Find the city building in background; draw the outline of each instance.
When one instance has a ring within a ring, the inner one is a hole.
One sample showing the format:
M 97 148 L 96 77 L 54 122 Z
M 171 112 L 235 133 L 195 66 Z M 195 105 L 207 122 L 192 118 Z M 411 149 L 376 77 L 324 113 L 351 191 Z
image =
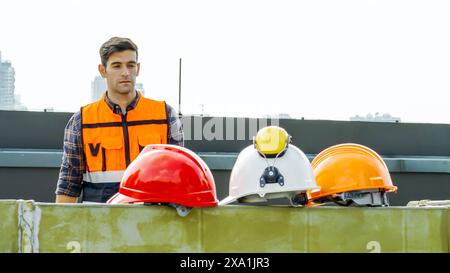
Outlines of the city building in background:
M 385 113 L 382 115 L 381 116 L 378 112 L 374 115 L 370 113 L 369 113 L 364 117 L 357 115 L 353 117 L 350 117 L 350 121 L 362 121 L 381 122 L 399 122 L 402 120 L 398 117 L 394 117 L 387 113 Z
M 292 117 L 287 113 L 280 113 L 276 114 L 267 114 L 262 117 L 264 118 L 281 119 L 292 119 Z
M 21 95 L 17 94 L 14 94 L 14 110 L 23 111 L 27 111 L 28 109 L 21 101 Z
M 136 83 L 135 85 L 135 89 L 142 92 L 143 95 L 145 95 L 145 91 L 142 83 Z
M 100 99 L 103 94 L 107 89 L 105 80 L 101 77 L 100 76 L 96 76 L 94 80 L 91 83 L 91 101 L 93 102 L 98 100 L 99 99 Z
M 1 51 L 0 54 L 0 109 L 5 110 L 14 110 L 15 100 L 14 92 L 15 88 L 15 71 L 11 64 L 11 62 L 2 60 Z
M 96 101 L 102 97 L 103 93 L 107 90 L 106 81 L 100 76 L 96 76 L 92 82 L 91 83 L 91 100 L 92 102 Z M 144 90 L 143 85 L 142 83 L 136 83 L 135 85 L 135 89 L 140 91 L 144 94 L 145 94 Z

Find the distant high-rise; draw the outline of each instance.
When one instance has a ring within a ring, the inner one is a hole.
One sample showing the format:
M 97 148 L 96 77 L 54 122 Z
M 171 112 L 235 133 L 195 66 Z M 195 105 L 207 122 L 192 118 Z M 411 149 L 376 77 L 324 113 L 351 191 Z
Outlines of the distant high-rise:
M 15 71 L 10 62 L 7 61 L 3 62 L 1 58 L 1 51 L 0 53 L 0 109 L 6 110 L 10 110 L 14 109 L 15 99 L 14 101 L 15 79 Z
M 91 102 L 96 101 L 100 99 L 103 94 L 107 89 L 106 80 L 99 76 L 96 76 L 94 80 L 94 81 L 91 82 Z M 144 94 L 144 90 L 143 85 L 142 83 L 136 83 L 134 88 L 140 91 Z
M 15 102 L 14 106 L 14 110 L 23 111 L 29 110 L 28 109 L 21 101 L 21 96 L 18 94 L 14 94 L 14 98 Z
M 145 95 L 144 88 L 142 83 L 136 83 L 135 85 L 135 89 L 142 92 L 143 95 Z
M 105 79 L 99 76 L 96 76 L 94 80 L 91 84 L 91 102 L 99 100 L 103 94 L 107 89 Z

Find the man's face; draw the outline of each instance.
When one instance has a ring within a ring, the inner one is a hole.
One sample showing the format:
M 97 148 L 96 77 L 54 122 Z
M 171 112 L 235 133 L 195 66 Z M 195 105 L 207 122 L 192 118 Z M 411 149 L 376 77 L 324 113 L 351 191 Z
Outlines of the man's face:
M 132 50 L 124 50 L 126 51 L 116 52 L 112 53 L 109 57 L 106 68 L 102 65 L 99 65 L 99 70 L 102 77 L 106 79 L 108 88 L 108 92 L 122 94 L 127 94 L 134 91 L 136 79 L 139 73 L 140 65 L 136 59 L 136 52 Z

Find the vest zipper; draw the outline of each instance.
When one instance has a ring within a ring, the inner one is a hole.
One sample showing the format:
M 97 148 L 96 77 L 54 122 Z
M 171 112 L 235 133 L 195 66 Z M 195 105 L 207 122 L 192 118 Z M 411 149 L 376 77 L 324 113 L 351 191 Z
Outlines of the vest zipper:
M 125 115 L 121 114 L 122 121 L 122 125 L 124 137 L 125 149 L 125 153 L 126 167 L 128 167 L 130 163 L 130 152 L 129 141 L 128 126 L 126 118 L 127 112 Z

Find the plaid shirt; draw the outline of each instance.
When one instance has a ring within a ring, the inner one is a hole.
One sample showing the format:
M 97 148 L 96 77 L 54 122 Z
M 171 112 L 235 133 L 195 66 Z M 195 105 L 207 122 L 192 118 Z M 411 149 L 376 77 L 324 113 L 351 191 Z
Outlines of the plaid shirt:
M 82 146 L 81 131 L 81 112 L 77 111 L 69 120 L 65 128 L 62 163 L 55 193 L 58 195 L 66 195 L 76 197 L 80 196 L 82 189 L 83 174 L 86 170 L 84 151 Z M 166 103 L 166 110 L 168 114 L 169 130 L 167 143 L 175 145 L 184 146 L 184 140 L 182 124 L 175 110 Z M 122 112 L 120 106 L 112 102 L 108 97 L 106 92 L 105 100 L 113 112 L 120 115 Z M 138 94 L 132 102 L 127 107 L 126 111 L 129 111 L 135 108 L 138 102 L 140 95 Z

